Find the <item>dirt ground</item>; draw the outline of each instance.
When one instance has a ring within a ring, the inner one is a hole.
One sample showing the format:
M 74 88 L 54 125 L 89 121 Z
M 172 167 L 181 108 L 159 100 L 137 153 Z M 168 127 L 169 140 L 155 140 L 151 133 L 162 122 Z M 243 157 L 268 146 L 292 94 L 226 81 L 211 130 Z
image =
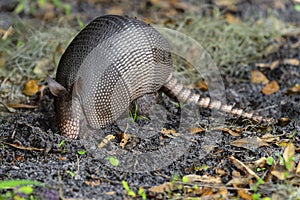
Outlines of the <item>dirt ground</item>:
M 72 140 L 64 138 L 60 135 L 56 123 L 53 103 L 54 98 L 46 88 L 41 99 L 39 93 L 20 103 L 33 105 L 37 108 L 14 108 L 14 113 L 2 106 L 0 112 L 0 141 L 1 145 L 0 162 L 0 180 L 16 180 L 20 179 L 33 180 L 44 183 L 46 187 L 34 186 L 32 196 L 37 199 L 144 199 L 143 194 L 149 199 L 184 199 L 201 197 L 205 199 L 262 199 L 266 197 L 281 199 L 289 197 L 300 200 L 300 168 L 298 164 L 300 159 L 300 88 L 300 32 L 293 32 L 279 37 L 277 51 L 266 54 L 254 62 L 244 63 L 244 69 L 222 74 L 227 103 L 248 110 L 254 110 L 262 115 L 278 119 L 284 118 L 280 124 L 270 125 L 263 125 L 231 116 L 216 113 L 226 119 L 221 126 L 210 126 L 217 120 L 211 117 L 212 112 L 206 109 L 197 109 L 187 112 L 188 116 L 196 113 L 198 118 L 186 117 L 181 122 L 195 125 L 193 131 L 178 128 L 178 119 L 184 108 L 173 104 L 171 99 L 166 97 L 161 104 L 170 111 L 163 128 L 157 126 L 157 131 L 165 128 L 167 133 L 157 132 L 149 136 L 139 138 L 131 137 L 123 150 L 129 151 L 124 159 L 100 155 L 98 151 L 90 149 L 89 143 L 82 140 Z M 238 1 L 233 8 L 227 4 L 217 4 L 224 1 L 207 1 L 209 7 L 197 10 L 203 2 L 186 1 L 123 1 L 64 1 L 72 5 L 72 13 L 80 14 L 85 24 L 96 16 L 111 13 L 134 16 L 140 19 L 150 20 L 152 24 L 184 19 L 188 9 L 195 14 L 202 12 L 212 14 L 211 5 L 216 6 L 224 16 L 228 14 L 243 21 L 268 15 L 268 9 L 272 9 L 283 23 L 289 23 L 300 29 L 300 11 L 295 10 L 296 1 L 260 1 Z M 15 15 L 16 4 L 12 4 L 8 1 L 2 1 L 0 5 L 0 9 L 3 14 L 16 18 L 32 19 L 46 23 L 55 23 L 42 13 L 21 12 Z M 270 82 L 275 81 L 280 86 L 274 93 L 267 95 L 264 89 L 267 84 L 256 84 L 251 78 L 259 70 Z M 121 141 L 125 136 L 113 125 L 103 130 L 106 135 L 111 134 L 117 136 L 106 149 L 109 153 L 111 146 L 120 147 Z M 287 177 L 279 178 L 286 170 L 284 164 L 280 163 L 280 158 L 286 159 L 285 153 L 290 143 L 294 149 L 289 151 L 293 158 L 294 168 L 289 170 Z M 166 161 L 134 159 L 148 152 L 155 154 L 159 151 Z M 164 154 L 159 150 L 175 142 L 174 151 Z M 275 163 L 269 165 L 264 162 L 254 162 L 267 157 L 275 158 Z M 149 131 L 145 129 L 138 129 L 140 135 L 149 135 Z M 9 104 L 8 98 L 0 97 L 1 102 L 4 106 Z M 133 170 L 132 162 L 138 162 L 139 170 Z M 16 187 L 0 191 L 3 196 Z M 137 126 L 133 125 L 127 132 L 132 134 Z M 147 165 L 156 164 L 155 169 L 148 170 Z M 30 195 L 17 193 L 18 195 L 28 199 Z M 76 17 L 70 21 L 71 26 L 76 24 Z M 271 140 L 264 139 L 265 134 L 270 134 Z M 258 184 L 258 177 L 264 180 L 264 184 Z M 0 85 L 6 79 L 1 74 Z M 90 140 L 101 142 L 96 136 Z M 188 146 L 179 147 L 188 140 Z M 63 11 L 54 8 L 55 14 Z M 39 85 L 46 85 L 45 81 L 41 80 Z M 171 129 L 183 134 L 173 134 Z M 128 183 L 129 188 L 124 187 L 124 181 Z M 248 169 L 252 169 L 256 175 L 251 174 Z M 113 165 L 119 159 L 118 167 Z M 184 175 L 191 179 L 183 180 Z M 205 96 L 210 91 L 203 91 Z M 259 193 L 258 198 L 252 196 Z M 261 63 L 268 64 L 263 67 Z M 274 63 L 274 68 L 269 66 Z

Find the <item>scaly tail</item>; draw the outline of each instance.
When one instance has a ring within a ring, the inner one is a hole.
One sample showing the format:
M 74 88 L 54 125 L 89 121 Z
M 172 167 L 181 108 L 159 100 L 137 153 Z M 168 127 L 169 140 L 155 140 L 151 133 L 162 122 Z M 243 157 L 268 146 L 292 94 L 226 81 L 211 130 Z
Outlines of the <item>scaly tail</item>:
M 235 108 L 231 105 L 225 105 L 221 103 L 223 102 L 216 100 L 212 100 L 212 99 L 208 97 L 202 98 L 199 94 L 195 94 L 192 90 L 189 89 L 184 87 L 183 85 L 179 83 L 177 79 L 171 74 L 168 78 L 166 82 L 163 87 L 163 92 L 164 90 L 167 94 L 177 98 L 179 101 L 183 102 L 192 103 L 204 108 L 206 108 L 218 110 L 226 112 L 226 113 L 245 118 L 250 119 L 256 122 L 276 123 L 277 120 L 257 115 L 253 112 L 244 112 L 244 110 Z

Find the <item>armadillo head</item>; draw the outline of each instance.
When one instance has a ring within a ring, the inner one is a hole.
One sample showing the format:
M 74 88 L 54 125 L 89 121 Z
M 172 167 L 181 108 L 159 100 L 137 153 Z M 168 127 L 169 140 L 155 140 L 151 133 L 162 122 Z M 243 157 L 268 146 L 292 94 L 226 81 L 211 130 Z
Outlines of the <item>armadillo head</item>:
M 72 92 L 68 92 L 63 86 L 48 76 L 47 79 L 48 86 L 51 92 L 55 97 L 55 108 L 58 124 L 60 130 L 64 135 L 66 137 L 70 138 L 75 139 L 78 137 L 79 133 L 79 129 L 80 119 L 81 119 L 83 114 L 81 108 L 78 98 L 76 96 L 72 95 Z

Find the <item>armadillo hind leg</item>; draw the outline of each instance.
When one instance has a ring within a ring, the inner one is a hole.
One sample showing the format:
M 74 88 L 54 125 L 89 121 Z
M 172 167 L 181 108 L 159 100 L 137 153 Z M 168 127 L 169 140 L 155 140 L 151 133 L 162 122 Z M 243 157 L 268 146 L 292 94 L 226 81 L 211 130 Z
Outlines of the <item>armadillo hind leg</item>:
M 137 116 L 149 118 L 151 109 L 151 106 L 155 105 L 158 101 L 158 98 L 159 96 L 157 92 L 153 93 L 148 93 L 138 98 L 131 102 L 130 107 L 130 112 L 136 114 Z
M 171 74 L 164 85 L 161 90 L 165 92 L 168 96 L 175 97 L 180 101 L 183 102 L 195 104 L 201 107 L 206 108 L 223 111 L 224 112 L 232 115 L 249 119 L 254 121 L 257 122 L 276 123 L 277 121 L 278 120 L 257 115 L 253 112 L 246 112 L 242 109 L 234 108 L 234 106 L 230 105 L 223 104 L 221 101 L 217 100 L 212 100 L 211 98 L 207 97 L 204 98 L 199 95 L 201 94 L 195 94 L 192 90 L 185 87 Z

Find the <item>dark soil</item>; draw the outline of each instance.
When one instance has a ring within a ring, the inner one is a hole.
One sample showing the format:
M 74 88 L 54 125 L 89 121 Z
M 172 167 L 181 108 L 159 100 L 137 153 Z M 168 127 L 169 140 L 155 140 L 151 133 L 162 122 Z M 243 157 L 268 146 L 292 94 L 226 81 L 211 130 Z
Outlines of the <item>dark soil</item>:
M 93 199 L 123 199 L 128 197 L 121 182 L 124 179 L 137 194 L 139 187 L 146 188 L 147 198 L 159 198 L 166 199 L 167 195 L 160 196 L 147 191 L 150 187 L 170 181 L 175 174 L 181 177 L 188 174 L 211 175 L 216 175 L 214 170 L 218 168 L 226 170 L 227 174 L 222 176 L 222 181 L 225 185 L 232 177 L 231 172 L 237 169 L 227 157 L 231 155 L 243 162 L 270 156 L 276 157 L 276 153 L 282 154 L 283 148 L 276 145 L 250 150 L 231 146 L 231 142 L 237 139 L 255 135 L 261 137 L 268 127 L 250 126 L 252 122 L 234 118 L 226 115 L 226 124 L 243 127 L 250 127 L 238 137 L 234 137 L 227 133 L 217 130 L 199 134 L 193 134 L 189 139 L 195 141 L 183 152 L 174 152 L 182 155 L 167 166 L 152 171 L 139 173 L 127 172 L 109 167 L 106 160 L 101 159 L 88 149 L 84 155 L 79 155 L 78 150 L 87 149 L 83 141 L 66 139 L 58 134 L 53 105 L 53 97 L 47 89 L 42 100 L 37 100 L 38 96 L 31 99 L 39 107 L 33 110 L 21 109 L 13 114 L 4 113 L 0 115 L 0 143 L 2 144 L 0 158 L 0 180 L 15 179 L 26 179 L 35 180 L 45 183 L 48 187 L 38 188 L 35 191 L 36 196 L 45 199 L 58 199 L 60 194 L 66 198 Z M 287 64 L 282 64 L 273 70 L 267 68 L 262 70 L 269 80 L 277 80 L 281 90 L 271 95 L 265 95 L 261 93 L 262 85 L 257 85 L 250 82 L 250 71 L 256 68 L 255 64 L 250 63 L 242 74 L 237 72 L 233 77 L 223 77 L 226 88 L 227 102 L 246 109 L 259 111 L 262 115 L 277 118 L 286 117 L 292 121 L 284 126 L 274 125 L 271 134 L 280 135 L 280 139 L 287 139 L 295 131 L 294 143 L 299 150 L 300 118 L 300 94 L 286 94 L 289 88 L 300 82 L 300 67 Z M 299 36 L 287 36 L 285 44 L 280 47 L 278 52 L 271 54 L 259 61 L 268 63 L 286 58 L 294 58 L 300 60 L 300 46 L 292 48 L 293 44 L 300 42 L 300 37 Z M 153 151 L 171 142 L 172 138 L 158 133 L 150 138 L 130 141 L 128 145 L 132 145 L 129 151 Z M 108 7 L 119 4 L 106 2 L 102 6 L 98 4 L 78 3 L 73 5 L 78 12 L 89 12 L 88 19 L 105 13 Z M 133 8 L 125 4 L 124 15 L 131 9 L 139 16 L 151 17 L 155 10 L 150 2 L 137 4 Z M 237 13 L 246 18 L 249 17 L 249 13 L 265 13 L 263 4 L 256 4 L 244 12 L 248 5 L 238 5 Z M 208 118 L 211 112 L 200 108 L 200 118 L 193 120 L 202 126 L 209 127 L 209 123 L 215 119 Z M 168 118 L 166 128 L 176 128 L 176 107 L 169 101 L 163 102 L 175 115 Z M 295 18 L 300 19 L 299 14 L 279 11 L 284 20 L 298 22 Z M 208 154 L 203 154 L 202 144 L 209 144 L 214 147 Z M 210 166 L 207 171 L 196 171 L 194 167 L 204 165 Z M 1 9 L 8 13 L 13 8 L 2 5 Z M 107 133 L 116 135 L 115 128 L 107 128 Z M 114 139 L 112 143 L 119 146 L 119 139 Z M 211 138 L 213 143 L 207 143 L 207 138 Z M 258 172 L 259 176 L 263 176 L 263 172 Z M 141 134 L 148 134 L 146 130 Z M 64 145 L 58 145 L 63 141 Z M 234 191 L 230 195 L 236 195 Z M 266 195 L 271 195 L 266 191 Z

